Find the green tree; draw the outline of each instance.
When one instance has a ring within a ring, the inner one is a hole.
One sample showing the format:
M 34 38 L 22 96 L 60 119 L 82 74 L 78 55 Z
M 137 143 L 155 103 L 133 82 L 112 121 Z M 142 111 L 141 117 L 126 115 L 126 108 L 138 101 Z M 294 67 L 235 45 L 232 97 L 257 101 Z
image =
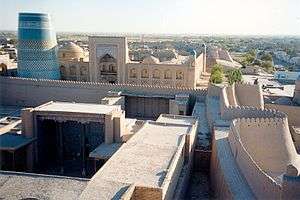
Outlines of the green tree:
M 212 67 L 211 74 L 212 74 L 218 71 L 221 73 L 223 73 L 223 68 L 220 64 L 216 64 Z
M 222 66 L 218 64 L 215 64 L 212 69 L 211 71 L 210 82 L 212 83 L 219 84 L 223 82 L 223 76 L 224 78 L 223 70 Z
M 261 60 L 265 61 L 269 61 L 272 62 L 272 55 L 269 53 L 265 54 L 261 57 Z
M 242 82 L 242 74 L 240 70 L 241 69 L 234 69 L 229 71 L 228 70 L 227 75 L 228 82 L 231 86 L 234 83 L 238 82 Z
M 241 63 L 244 67 L 245 66 L 249 65 L 255 60 L 256 56 L 256 52 L 253 50 L 250 51 L 243 55 Z
M 262 62 L 261 67 L 265 69 L 267 72 L 272 72 L 274 69 L 272 62 L 268 61 L 264 61 L 266 62 Z

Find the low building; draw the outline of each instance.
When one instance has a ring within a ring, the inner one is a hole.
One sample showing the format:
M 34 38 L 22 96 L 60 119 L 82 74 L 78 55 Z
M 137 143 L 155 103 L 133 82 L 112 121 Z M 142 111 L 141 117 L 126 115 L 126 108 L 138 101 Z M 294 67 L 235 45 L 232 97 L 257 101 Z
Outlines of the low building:
M 121 110 L 121 106 L 115 105 L 86 104 L 58 102 L 50 102 L 34 108 L 27 108 L 22 111 L 22 134 L 28 138 L 33 138 L 36 140 L 27 148 L 27 170 L 39 171 L 45 173 L 50 171 L 55 174 L 60 174 L 72 176 L 87 176 L 93 172 L 93 166 L 90 166 L 88 161 L 89 153 L 101 144 L 106 143 L 118 142 L 121 135 L 125 133 L 124 128 L 125 113 Z
M 197 127 L 197 120 L 193 117 L 169 115 L 161 115 L 156 122 L 149 121 L 145 123 L 139 131 L 113 155 L 99 171 L 95 175 L 81 195 L 81 199 L 169 199 L 180 198 L 179 195 L 185 186 L 185 182 L 189 175 L 192 163 Z
M 284 71 L 276 71 L 274 74 L 274 79 L 278 80 L 279 82 L 288 83 L 295 83 L 296 80 L 300 79 L 300 72 Z

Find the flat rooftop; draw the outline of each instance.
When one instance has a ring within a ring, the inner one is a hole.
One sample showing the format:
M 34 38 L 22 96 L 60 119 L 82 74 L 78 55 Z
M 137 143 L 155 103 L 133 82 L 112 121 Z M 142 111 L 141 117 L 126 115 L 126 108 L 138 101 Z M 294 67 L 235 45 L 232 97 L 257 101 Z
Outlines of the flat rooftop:
M 101 143 L 96 149 L 91 152 L 90 151 L 89 157 L 91 157 L 97 159 L 108 159 L 116 152 L 117 152 L 120 147 L 121 147 L 122 143 L 115 143 L 109 144 Z
M 228 187 L 230 190 L 232 194 L 232 198 L 235 199 L 255 199 L 254 195 L 243 175 L 240 171 L 237 165 L 234 157 L 231 151 L 230 145 L 228 140 L 229 128 L 230 127 L 216 127 L 215 126 L 214 131 L 215 132 L 213 140 L 215 140 L 216 147 L 217 151 L 216 155 L 220 165 L 220 167 L 224 176 L 225 181 L 228 185 Z
M 68 200 L 79 199 L 79 196 L 85 188 L 88 183 L 87 179 L 72 178 L 56 176 L 24 173 L 12 172 L 8 172 L 0 171 L 0 195 L 1 199 L 6 200 L 32 199 L 45 199 Z
M 11 116 L 12 117 L 20 117 L 20 115 L 22 107 L 14 106 L 10 106 L 0 105 L 0 118 Z
M 34 139 L 26 138 L 25 136 L 17 134 L 10 133 L 0 134 L 0 150 L 3 150 L 14 151 L 18 149 L 31 143 Z
M 188 116 L 184 116 L 168 114 L 161 114 L 157 120 L 156 121 L 156 122 L 167 123 L 181 124 L 186 125 L 194 125 L 197 121 L 198 120 L 194 117 Z
M 190 125 L 172 124 L 148 121 L 137 133 L 133 135 L 129 141 L 121 146 L 121 147 L 94 176 L 82 195 L 82 199 L 109 199 L 118 199 L 127 189 L 129 185 L 134 184 L 152 188 L 160 188 L 164 180 L 169 167 L 178 148 L 184 136 L 190 132 L 192 127 Z
M 269 96 L 280 96 L 293 97 L 295 88 L 295 84 L 282 84 L 275 80 L 274 79 L 273 75 L 267 74 L 263 75 L 243 75 L 243 78 L 246 83 L 250 83 L 253 84 L 255 79 L 258 79 L 258 81 L 261 85 L 270 86 L 271 86 L 275 88 L 271 88 L 263 89 L 263 94 Z
M 107 114 L 115 110 L 121 110 L 121 106 L 117 105 L 110 105 L 94 104 L 78 103 L 58 102 L 49 102 L 47 103 L 42 105 L 35 108 L 34 109 L 35 111 L 50 112 L 62 112 L 76 113 L 95 114 Z

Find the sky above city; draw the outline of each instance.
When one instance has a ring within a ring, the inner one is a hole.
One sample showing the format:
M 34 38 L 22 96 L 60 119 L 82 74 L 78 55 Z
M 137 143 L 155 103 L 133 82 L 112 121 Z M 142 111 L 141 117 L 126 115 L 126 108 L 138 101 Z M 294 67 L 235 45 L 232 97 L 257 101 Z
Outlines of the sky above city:
M 121 33 L 155 33 L 178 34 L 232 34 L 236 35 L 240 34 L 245 35 L 300 35 L 300 0 L 104 0 L 0 0 L 0 30 L 17 30 L 18 12 L 45 12 L 51 15 L 54 27 L 56 31 L 80 32 L 98 32 Z

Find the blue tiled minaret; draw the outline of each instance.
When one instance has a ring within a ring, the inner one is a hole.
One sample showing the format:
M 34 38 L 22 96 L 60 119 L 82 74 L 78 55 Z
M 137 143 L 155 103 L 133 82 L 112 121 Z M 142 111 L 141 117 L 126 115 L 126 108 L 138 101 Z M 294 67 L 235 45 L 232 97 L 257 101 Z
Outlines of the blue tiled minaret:
M 57 46 L 56 35 L 51 25 L 50 17 L 48 14 L 36 13 L 19 13 L 18 41 L 18 76 L 28 78 L 51 79 L 60 79 L 60 74 L 58 62 L 57 51 Z

